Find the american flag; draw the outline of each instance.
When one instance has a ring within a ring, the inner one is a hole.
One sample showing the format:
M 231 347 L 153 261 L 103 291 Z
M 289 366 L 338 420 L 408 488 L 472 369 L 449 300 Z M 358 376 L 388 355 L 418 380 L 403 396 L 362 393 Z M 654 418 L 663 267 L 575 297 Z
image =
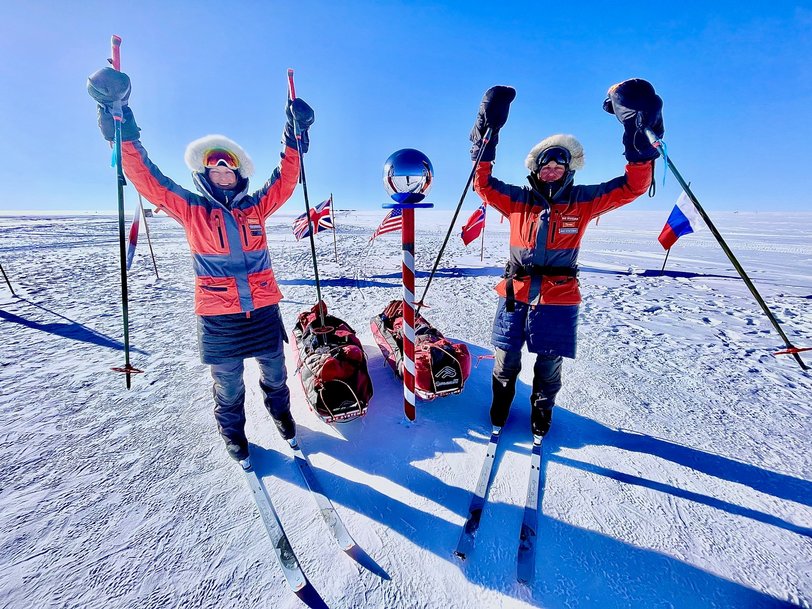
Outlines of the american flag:
M 316 234 L 324 230 L 334 229 L 332 217 L 332 207 L 331 203 L 332 199 L 328 199 L 310 210 L 310 217 L 315 229 Z M 309 236 L 309 226 L 306 212 L 296 218 L 293 223 L 293 234 L 298 241 L 304 237 Z
M 479 237 L 485 225 L 485 220 L 486 214 L 485 209 L 485 205 L 483 204 L 472 214 L 465 225 L 462 229 L 461 238 L 466 246 Z
M 396 231 L 401 230 L 402 226 L 402 210 L 398 208 L 393 208 L 385 217 L 373 234 L 370 241 L 383 234 Z

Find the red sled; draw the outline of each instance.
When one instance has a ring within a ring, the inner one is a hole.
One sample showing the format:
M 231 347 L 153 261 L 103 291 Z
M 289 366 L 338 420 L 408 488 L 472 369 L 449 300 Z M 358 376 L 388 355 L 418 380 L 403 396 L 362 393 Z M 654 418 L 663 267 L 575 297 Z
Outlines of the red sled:
M 423 317 L 418 314 L 415 320 L 415 395 L 424 400 L 432 400 L 439 397 L 461 393 L 471 370 L 471 359 L 467 346 L 463 343 L 453 342 L 446 338 Z M 373 336 L 386 360 L 398 377 L 402 378 L 403 354 L 402 328 L 403 322 L 403 300 L 392 300 L 382 313 L 371 318 L 370 324 Z
M 312 411 L 326 423 L 346 422 L 362 416 L 366 413 L 373 390 L 363 347 L 354 330 L 344 321 L 327 313 L 327 306 L 323 302 L 300 314 L 293 330 L 297 369 L 307 401 Z M 324 311 L 324 326 L 319 313 L 319 305 Z

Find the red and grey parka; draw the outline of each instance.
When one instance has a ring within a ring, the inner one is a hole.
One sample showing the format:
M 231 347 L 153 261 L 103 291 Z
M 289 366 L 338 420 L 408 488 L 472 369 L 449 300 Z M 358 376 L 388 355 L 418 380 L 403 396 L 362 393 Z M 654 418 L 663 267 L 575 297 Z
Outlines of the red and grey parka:
M 139 140 L 122 142 L 122 164 L 128 178 L 145 198 L 176 220 L 184 227 L 191 252 L 196 276 L 195 313 L 202 316 L 245 313 L 280 302 L 282 296 L 276 281 L 267 246 L 265 224 L 267 218 L 284 204 L 292 194 L 298 181 L 300 164 L 297 149 L 286 145 L 280 164 L 260 189 L 249 195 L 247 176 L 240 168 L 242 191 L 235 195 L 229 207 L 215 199 L 205 186 L 202 166 L 192 174 L 200 194 L 187 190 L 162 174 L 149 158 Z M 237 145 L 221 136 L 208 136 L 214 140 L 228 140 L 231 149 Z
M 492 343 L 502 350 L 519 350 L 526 339 L 530 352 L 575 358 L 578 312 L 581 297 L 576 272 L 581 240 L 590 221 L 600 215 L 629 203 L 647 191 L 653 175 L 653 161 L 639 163 L 627 163 L 624 175 L 598 185 L 569 185 L 548 198 L 532 187 L 506 184 L 492 176 L 493 162 L 480 162 L 475 170 L 474 189 L 486 203 L 508 219 L 510 226 L 510 268 L 528 270 L 528 274 L 521 272 L 511 279 L 505 278 L 495 288 L 501 298 L 493 326 Z M 534 158 L 543 150 L 545 141 L 561 147 L 563 138 L 570 137 L 580 150 L 580 145 L 570 136 L 551 136 L 530 152 Z M 515 307 L 506 302 L 511 282 Z

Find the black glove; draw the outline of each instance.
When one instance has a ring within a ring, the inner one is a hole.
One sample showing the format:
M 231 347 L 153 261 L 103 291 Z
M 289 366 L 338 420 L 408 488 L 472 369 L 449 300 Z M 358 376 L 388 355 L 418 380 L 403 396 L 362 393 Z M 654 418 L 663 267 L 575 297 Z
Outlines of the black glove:
M 294 119 L 297 128 L 301 136 L 301 152 L 306 153 L 309 148 L 309 139 L 308 130 L 315 120 L 314 112 L 312 108 L 300 98 L 297 98 L 292 101 L 289 101 L 286 107 L 287 122 L 284 131 L 284 143 L 293 148 L 297 148 L 294 126 Z
M 515 98 L 516 92 L 513 87 L 498 85 L 491 88 L 484 94 L 470 138 L 473 144 L 471 150 L 472 161 L 476 161 L 483 143 L 482 139 L 489 127 L 492 131 L 490 141 L 485 145 L 485 149 L 482 153 L 481 161 L 493 161 L 495 157 L 495 151 L 498 140 L 498 131 L 503 127 L 507 120 L 511 103 Z
M 140 138 L 140 129 L 137 125 L 131 109 L 125 105 L 122 109 L 123 120 L 121 126 L 121 142 L 137 140 Z M 115 120 L 112 113 L 104 106 L 98 105 L 98 124 L 104 138 L 111 142 L 115 140 Z
M 88 79 L 87 88 L 89 93 L 98 104 L 98 120 L 101 131 L 106 140 L 111 141 L 115 140 L 115 116 L 122 117 L 122 141 L 129 141 L 139 139 L 140 130 L 136 123 L 132 112 L 128 105 L 128 101 L 131 90 L 130 78 L 124 73 L 109 67 L 105 67 L 92 74 Z
M 629 162 L 641 162 L 656 158 L 660 154 L 651 144 L 644 131 L 649 128 L 659 139 L 664 135 L 664 126 L 661 112 L 663 105 L 662 99 L 656 94 L 652 85 L 643 79 L 629 79 L 611 87 L 603 104 L 604 111 L 615 115 L 624 126 L 623 142 L 625 150 L 624 154 Z

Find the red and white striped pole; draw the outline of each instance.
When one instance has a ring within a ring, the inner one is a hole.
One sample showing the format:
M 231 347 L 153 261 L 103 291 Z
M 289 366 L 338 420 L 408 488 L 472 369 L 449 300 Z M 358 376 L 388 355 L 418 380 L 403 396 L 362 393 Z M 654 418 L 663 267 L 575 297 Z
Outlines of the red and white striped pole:
M 386 208 L 401 209 L 403 309 L 403 324 L 402 328 L 403 348 L 403 370 L 404 413 L 408 422 L 416 419 L 415 395 L 415 297 L 414 243 L 415 237 L 414 212 L 415 208 L 431 208 L 434 204 L 422 202 L 431 187 L 433 179 L 433 169 L 429 160 L 423 153 L 414 149 L 402 149 L 392 154 L 386 162 L 384 168 L 384 184 L 387 191 L 395 202 L 382 205 Z
M 403 293 L 403 325 L 402 329 L 404 357 L 403 361 L 404 411 L 406 418 L 410 421 L 414 421 L 416 417 L 415 396 L 415 312 L 414 308 L 415 296 L 414 245 L 414 208 L 404 208 L 402 212 L 402 271 Z

